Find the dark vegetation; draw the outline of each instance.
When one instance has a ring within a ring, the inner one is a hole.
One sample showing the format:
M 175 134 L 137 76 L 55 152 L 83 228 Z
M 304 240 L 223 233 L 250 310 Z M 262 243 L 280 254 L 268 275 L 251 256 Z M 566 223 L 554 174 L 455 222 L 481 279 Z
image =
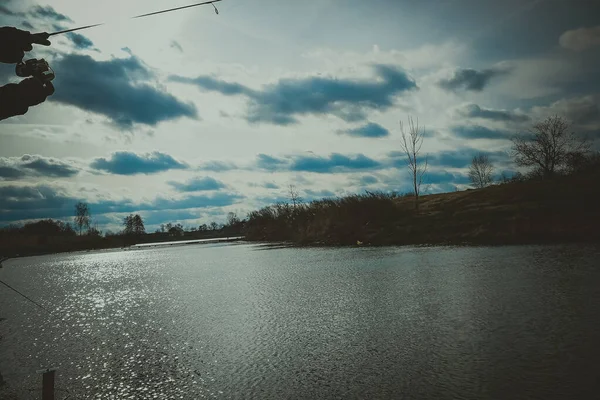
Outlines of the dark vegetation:
M 295 207 L 282 203 L 267 207 L 250 214 L 245 230 L 246 240 L 263 241 L 287 241 L 299 244 L 350 245 L 362 244 L 377 245 L 428 244 L 490 244 L 535 243 L 598 240 L 600 236 L 598 225 L 600 218 L 600 162 L 593 171 L 575 175 L 558 176 L 551 180 L 520 177 L 481 189 L 421 196 L 418 213 L 414 208 L 414 196 L 384 193 L 371 193 L 315 201 Z
M 118 233 L 107 232 L 103 235 L 97 228 L 89 226 L 91 218 L 90 210 L 79 203 L 76 207 L 75 216 L 75 228 L 70 224 L 62 221 L 49 219 L 28 223 L 22 226 L 10 225 L 0 229 L 0 256 L 11 257 L 75 251 L 120 248 L 142 243 L 164 242 L 213 238 L 230 237 L 241 235 L 244 222 L 240 220 L 231 212 L 227 224 L 212 223 L 210 227 L 205 225 L 185 229 L 180 225 L 167 224 L 160 229 L 153 233 L 146 233 L 142 217 L 138 214 L 126 216 L 123 221 L 123 230 Z M 78 225 L 78 212 L 86 208 L 87 224 Z M 85 233 L 82 229 L 87 225 Z M 82 230 L 79 234 L 80 225 Z

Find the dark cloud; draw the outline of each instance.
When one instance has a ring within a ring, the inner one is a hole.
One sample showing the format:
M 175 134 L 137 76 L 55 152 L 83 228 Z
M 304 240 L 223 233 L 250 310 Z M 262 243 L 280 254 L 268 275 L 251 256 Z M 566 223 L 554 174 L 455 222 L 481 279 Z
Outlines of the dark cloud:
M 56 21 L 69 22 L 74 22 L 70 18 L 63 14 L 57 12 L 50 6 L 38 6 L 33 7 L 31 11 L 30 10 L 30 15 L 37 17 L 41 19 L 48 19 Z
M 490 82 L 493 78 L 509 73 L 506 69 L 493 68 L 489 69 L 485 69 L 480 71 L 473 69 L 456 69 L 454 72 L 452 77 L 438 81 L 438 85 L 444 89 L 450 91 L 461 89 L 472 91 L 482 91 Z
M 196 208 L 219 207 L 229 206 L 238 202 L 244 198 L 244 196 L 237 194 L 221 192 L 217 192 L 210 195 L 193 195 L 185 197 L 181 199 L 171 199 L 159 198 L 152 202 L 150 205 L 146 206 L 152 209 L 160 209 L 164 210 L 175 209 L 189 209 Z
M 161 121 L 171 120 L 182 117 L 197 118 L 197 109 L 191 104 L 183 103 L 170 94 L 159 90 L 147 83 L 154 78 L 153 73 L 136 57 L 131 55 L 127 58 L 116 58 L 106 61 L 97 61 L 88 55 L 66 54 L 55 62 L 55 70 L 60 71 L 55 80 L 55 85 L 58 89 L 50 100 L 75 106 L 84 110 L 104 115 L 121 127 L 128 128 L 136 123 L 154 126 Z
M 360 176 L 359 181 L 360 185 L 366 186 L 369 185 L 375 184 L 379 182 L 378 178 L 374 176 L 370 175 Z
M 284 169 L 290 164 L 288 160 L 276 158 L 265 154 L 258 154 L 256 164 L 258 168 L 267 170 L 271 170 Z
M 35 186 L 0 186 L 0 222 L 8 223 L 22 220 L 50 218 L 70 218 L 73 214 L 74 205 L 81 199 L 67 195 L 58 188 L 47 185 L 37 185 Z M 149 202 L 136 203 L 130 200 L 89 202 L 91 212 L 95 219 L 105 214 L 118 213 L 129 213 L 145 211 L 159 211 L 196 209 L 228 206 L 236 203 L 243 199 L 239 194 L 218 192 L 211 195 L 193 195 L 175 199 L 159 197 Z
M 253 187 L 259 187 L 269 189 L 279 189 L 279 186 L 274 183 L 270 182 L 265 182 L 261 183 L 248 183 L 248 186 Z
M 558 100 L 547 106 L 533 108 L 533 112 L 541 118 L 555 115 L 559 115 L 563 116 L 578 128 L 583 128 L 587 130 L 596 130 L 600 129 L 600 94 L 594 94 L 580 97 L 566 98 Z
M 467 175 L 459 173 L 454 173 L 446 171 L 437 171 L 427 171 L 423 178 L 423 183 L 426 184 L 468 184 L 470 181 Z
M 53 188 L 47 185 L 27 186 L 14 186 L 0 186 L 0 222 L 9 222 L 27 219 L 56 218 L 72 215 L 73 208 L 76 201 Z
M 25 13 L 9 9 L 6 5 L 0 4 L 0 14 L 10 16 L 23 16 L 26 14 Z
M 51 158 L 48 158 L 37 155 L 26 155 L 19 157 L 12 157 L 6 158 L 0 157 L 0 179 L 7 180 L 11 180 L 29 177 L 42 177 L 65 178 L 75 176 L 80 170 L 71 163 Z
M 482 126 L 474 125 L 469 126 L 457 126 L 451 127 L 452 133 L 457 137 L 465 139 L 479 139 L 502 140 L 509 140 L 513 135 L 513 133 L 504 130 L 500 130 L 490 129 Z
M 266 85 L 260 90 L 254 90 L 238 83 L 229 83 L 210 76 L 201 76 L 194 79 L 176 76 L 169 78 L 177 82 L 193 84 L 210 91 L 215 91 L 228 96 L 240 95 L 248 98 L 248 110 L 246 118 L 249 122 L 256 123 L 264 122 L 279 125 L 288 125 L 298 123 L 297 116 L 332 114 L 348 122 L 365 121 L 367 111 L 376 110 L 384 111 L 393 106 L 395 97 L 403 92 L 417 89 L 416 83 L 402 70 L 389 66 L 375 65 L 376 79 L 365 80 L 340 79 L 325 77 L 294 78 L 282 79 L 274 84 Z
M 71 33 L 67 33 L 68 38 L 69 38 L 76 48 L 81 49 L 89 49 L 94 47 L 94 43 L 89 39 L 85 36 L 74 32 L 69 32 Z
M 277 158 L 263 154 L 259 154 L 255 165 L 258 169 L 270 171 L 285 171 L 304 172 L 329 173 L 348 172 L 362 170 L 370 170 L 382 167 L 380 163 L 362 154 L 350 155 L 345 155 L 337 153 L 333 153 L 325 157 L 313 155 L 294 155 L 283 158 Z
M 475 104 L 467 104 L 458 109 L 458 114 L 463 117 L 472 118 L 478 118 L 496 121 L 511 122 L 525 122 L 530 120 L 530 117 L 526 115 L 503 110 L 496 110 L 483 108 Z
M 141 154 L 137 154 L 132 152 L 122 151 L 113 153 L 109 159 L 101 158 L 97 158 L 91 163 L 90 167 L 94 169 L 120 175 L 152 174 L 174 169 L 187 169 L 189 166 L 176 160 L 170 155 L 156 151 L 151 153 Z
M 235 164 L 230 162 L 216 161 L 209 161 L 203 163 L 199 165 L 197 169 L 201 171 L 224 172 L 238 169 L 239 167 Z
M 277 189 L 280 187 L 274 183 L 268 182 L 262 185 L 262 187 L 269 189 Z
M 255 92 L 243 85 L 238 83 L 230 83 L 208 76 L 202 76 L 195 78 L 189 78 L 178 76 L 171 76 L 170 80 L 181 83 L 193 84 L 210 91 L 215 91 L 225 95 L 235 95 L 244 94 L 251 97 Z
M 217 180 L 211 177 L 205 177 L 201 178 L 197 177 L 199 178 L 194 178 L 184 183 L 176 182 L 172 181 L 168 183 L 173 187 L 179 192 L 185 192 L 206 191 L 217 190 L 225 188 L 227 186 L 222 182 Z
M 509 158 L 507 152 L 503 151 L 483 151 L 473 148 L 466 147 L 450 150 L 445 150 L 430 154 L 427 155 L 428 166 L 442 168 L 465 168 L 470 165 L 473 157 L 479 153 L 485 154 L 489 156 L 491 161 L 498 164 L 506 164 Z M 406 155 L 400 152 L 395 151 L 388 154 L 390 164 L 398 168 L 406 169 Z
M 322 173 L 344 172 L 360 170 L 369 170 L 379 168 L 382 164 L 362 154 L 352 155 L 349 156 L 337 153 L 333 153 L 327 157 L 311 156 L 296 156 L 293 160 L 290 166 L 290 170 L 295 171 Z
M 376 123 L 369 122 L 369 123 L 363 126 L 354 129 L 342 130 L 338 131 L 338 134 L 341 134 L 356 137 L 377 138 L 389 136 L 390 133 L 387 129 Z
M 34 26 L 28 22 L 26 21 L 24 21 L 20 24 L 25 28 L 30 29 L 34 29 Z

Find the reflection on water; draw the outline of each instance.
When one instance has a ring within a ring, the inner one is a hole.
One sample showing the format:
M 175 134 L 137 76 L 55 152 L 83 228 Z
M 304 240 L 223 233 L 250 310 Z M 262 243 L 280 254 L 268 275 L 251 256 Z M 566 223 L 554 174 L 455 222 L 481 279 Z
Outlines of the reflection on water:
M 289 249 L 264 250 L 251 245 L 203 245 L 119 252 L 86 253 L 11 260 L 0 273 L 0 277 L 55 311 L 50 316 L 6 290 L 0 290 L 0 336 L 0 370 L 10 389 L 0 389 L 0 397 L 24 393 L 42 383 L 35 370 L 46 367 L 58 367 L 57 387 L 67 389 L 76 399 L 321 398 L 589 398 L 600 378 L 595 365 L 600 354 L 599 248 L 578 246 L 471 248 Z

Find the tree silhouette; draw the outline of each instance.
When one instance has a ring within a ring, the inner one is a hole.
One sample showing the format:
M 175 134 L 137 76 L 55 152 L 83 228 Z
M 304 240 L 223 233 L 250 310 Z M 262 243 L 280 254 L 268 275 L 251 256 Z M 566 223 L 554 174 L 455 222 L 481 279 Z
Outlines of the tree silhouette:
M 513 155 L 515 162 L 518 166 L 529 167 L 534 167 L 534 174 L 538 174 L 545 178 L 554 176 L 558 169 L 565 167 L 570 159 L 577 155 L 585 154 L 589 150 L 590 146 L 587 140 L 579 137 L 571 130 L 567 121 L 563 118 L 559 116 L 552 116 L 534 125 L 527 135 L 514 137 L 512 140 L 513 144 Z
M 469 178 L 474 186 L 477 188 L 482 188 L 487 186 L 491 184 L 493 180 L 492 176 L 493 168 L 488 156 L 482 153 L 479 154 L 473 157 L 471 165 L 469 169 Z
M 82 234 L 83 227 L 89 228 L 91 217 L 90 209 L 87 203 L 82 202 L 78 202 L 75 206 L 75 223 L 79 230 L 79 234 Z
M 401 150 L 406 154 L 407 160 L 407 165 L 411 174 L 415 199 L 415 209 L 419 209 L 419 197 L 421 184 L 428 165 L 427 157 L 425 157 L 424 161 L 420 159 L 420 152 L 423 142 L 425 130 L 419 130 L 418 119 L 415 125 L 415 123 L 411 117 L 409 117 L 408 124 L 408 133 L 404 131 L 404 124 L 400 120 L 400 128 L 402 135 L 402 140 L 400 143 Z

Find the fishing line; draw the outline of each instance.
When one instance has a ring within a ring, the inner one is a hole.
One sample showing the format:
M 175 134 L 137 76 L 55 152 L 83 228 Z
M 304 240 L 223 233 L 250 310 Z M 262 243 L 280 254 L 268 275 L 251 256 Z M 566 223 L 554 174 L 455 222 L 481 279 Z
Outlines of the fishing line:
M 169 9 L 142 14 L 131 17 L 129 19 L 136 19 L 170 12 L 180 10 L 211 4 L 218 16 L 219 12 L 214 3 L 219 2 L 223 0 L 211 0 L 203 2 Z M 47 34 L 50 36 L 72 32 L 86 29 L 103 25 L 107 23 L 100 23 L 69 29 L 63 30 Z
M 51 313 L 49 310 L 44 307 L 27 296 L 11 286 L 5 282 L 1 280 L 0 279 L 0 283 L 1 283 L 18 294 L 37 306 L 45 311 L 49 313 Z

